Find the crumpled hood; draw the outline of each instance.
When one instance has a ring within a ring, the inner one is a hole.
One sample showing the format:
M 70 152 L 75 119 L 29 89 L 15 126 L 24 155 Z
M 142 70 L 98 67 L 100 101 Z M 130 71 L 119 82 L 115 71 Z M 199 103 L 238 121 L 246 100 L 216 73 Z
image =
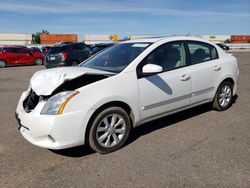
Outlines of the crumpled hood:
M 30 81 L 30 85 L 32 89 L 38 96 L 41 95 L 47 96 L 52 94 L 53 91 L 66 81 L 76 78 L 85 74 L 100 75 L 114 75 L 114 73 L 83 67 L 65 67 L 61 68 L 58 68 L 42 70 L 35 73 L 32 77 Z

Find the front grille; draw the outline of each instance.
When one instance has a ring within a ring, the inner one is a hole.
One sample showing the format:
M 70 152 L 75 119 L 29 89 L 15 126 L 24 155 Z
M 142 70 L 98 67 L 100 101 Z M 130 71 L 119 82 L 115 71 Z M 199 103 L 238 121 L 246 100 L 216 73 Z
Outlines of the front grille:
M 36 107 L 39 101 L 39 96 L 31 89 L 29 94 L 23 102 L 23 106 L 24 110 L 28 113 Z

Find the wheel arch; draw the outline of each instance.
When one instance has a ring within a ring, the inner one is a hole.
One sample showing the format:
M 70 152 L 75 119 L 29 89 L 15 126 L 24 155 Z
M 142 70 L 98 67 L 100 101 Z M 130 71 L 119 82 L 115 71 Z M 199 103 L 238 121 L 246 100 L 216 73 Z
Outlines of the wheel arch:
M 214 93 L 213 102 L 214 100 L 214 99 L 216 95 L 216 94 L 218 91 L 218 90 L 222 83 L 223 83 L 227 81 L 228 81 L 232 84 L 233 88 L 233 92 L 235 89 L 235 82 L 233 78 L 231 77 L 226 77 L 223 79 L 222 80 L 217 86 L 214 91 L 216 91 Z
M 92 124 L 95 118 L 99 113 L 105 109 L 109 108 L 110 107 L 120 107 L 127 112 L 128 115 L 130 119 L 131 125 L 132 127 L 130 128 L 134 127 L 135 121 L 134 114 L 131 107 L 126 103 L 121 101 L 111 101 L 113 102 L 108 102 L 102 105 L 94 111 L 94 112 L 91 116 L 87 124 L 87 126 L 85 132 L 85 142 L 87 142 L 88 144 L 89 138 L 89 132 Z
M 40 65 L 43 65 L 45 60 L 44 58 L 38 57 L 34 57 L 34 64 L 36 64 L 36 60 L 39 59 L 43 60 L 42 61 L 42 64 Z
M 231 83 L 233 87 L 234 90 L 235 83 L 234 79 L 231 77 L 227 77 L 223 79 L 217 87 L 216 89 L 216 93 L 222 83 L 226 82 L 227 81 Z

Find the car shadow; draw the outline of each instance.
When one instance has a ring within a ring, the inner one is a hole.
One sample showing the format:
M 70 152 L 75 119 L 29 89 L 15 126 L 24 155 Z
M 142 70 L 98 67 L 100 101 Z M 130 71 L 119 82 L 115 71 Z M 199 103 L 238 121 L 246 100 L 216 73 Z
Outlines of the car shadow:
M 128 145 L 132 143 L 136 140 L 142 136 L 146 135 L 150 133 L 172 125 L 190 118 L 194 117 L 212 110 L 211 108 L 211 104 L 205 104 L 200 106 L 185 110 L 181 112 L 176 113 L 172 115 L 166 116 L 162 118 L 146 123 L 141 126 L 135 128 L 131 131 L 127 144 Z
M 50 148 L 50 151 L 56 154 L 69 157 L 76 158 L 82 157 L 93 154 L 94 153 L 96 152 L 94 151 L 87 145 L 82 145 L 80 146 L 79 146 L 71 148 L 59 150 L 51 150 Z
M 139 138 L 150 133 L 161 129 L 170 126 L 174 124 L 185 120 L 199 115 L 208 112 L 212 110 L 210 102 L 209 104 L 206 104 L 179 112 L 172 115 L 167 116 L 144 124 L 143 125 L 133 129 L 132 130 L 128 139 L 124 147 L 132 143 Z M 75 158 L 83 157 L 95 153 L 88 145 L 81 145 L 83 146 L 79 146 L 67 149 L 57 150 L 49 150 L 52 152 L 59 155 Z M 233 98 L 233 103 L 235 103 L 238 97 L 237 95 Z
M 211 103 L 206 103 L 208 104 L 205 104 L 192 108 L 176 113 L 172 115 L 166 116 L 162 118 L 146 123 L 141 126 L 134 128 L 131 132 L 127 142 L 126 145 L 128 145 L 132 143 L 136 140 L 142 136 L 150 133 L 163 128 L 170 126 L 174 124 L 185 120 L 199 115 L 213 110 L 211 106 Z M 235 95 L 233 98 L 232 104 L 236 103 L 237 98 L 238 100 L 238 95 Z

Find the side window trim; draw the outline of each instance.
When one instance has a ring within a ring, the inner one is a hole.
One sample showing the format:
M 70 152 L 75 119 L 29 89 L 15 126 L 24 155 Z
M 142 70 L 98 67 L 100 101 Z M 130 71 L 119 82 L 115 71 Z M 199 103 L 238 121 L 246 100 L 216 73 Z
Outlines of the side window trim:
M 177 40 L 175 41 L 171 41 L 163 44 L 159 46 L 152 51 L 145 57 L 143 59 L 137 66 L 136 71 L 137 73 L 137 77 L 138 79 L 150 76 L 157 74 L 161 74 L 162 73 L 171 71 L 175 70 L 189 66 L 188 57 L 188 55 L 185 42 L 184 40 Z M 143 75 L 141 71 L 143 71 L 140 69 L 142 69 L 144 62 L 144 60 L 150 56 L 153 52 L 164 45 L 174 43 L 176 43 L 179 42 L 183 44 L 184 46 L 185 53 L 186 55 L 186 59 L 184 60 L 186 60 L 185 64 L 186 62 L 185 66 L 178 67 L 170 70 L 163 70 L 163 71 L 159 73 L 151 74 L 150 75 L 148 74 Z
M 188 53 L 189 61 L 188 59 L 189 65 L 193 65 L 194 65 L 203 63 L 214 60 L 219 59 L 219 55 L 217 50 L 215 46 L 211 45 L 211 44 L 200 41 L 188 40 L 185 41 L 187 50 L 186 52 Z M 209 55 L 211 59 L 207 60 L 194 64 L 192 64 L 191 58 L 191 54 L 188 46 L 189 43 L 193 43 L 200 44 L 204 45 L 209 46 L 209 53 L 210 53 Z M 212 56 L 212 55 L 211 51 L 213 47 L 215 50 L 216 56 L 217 57 L 213 59 Z

